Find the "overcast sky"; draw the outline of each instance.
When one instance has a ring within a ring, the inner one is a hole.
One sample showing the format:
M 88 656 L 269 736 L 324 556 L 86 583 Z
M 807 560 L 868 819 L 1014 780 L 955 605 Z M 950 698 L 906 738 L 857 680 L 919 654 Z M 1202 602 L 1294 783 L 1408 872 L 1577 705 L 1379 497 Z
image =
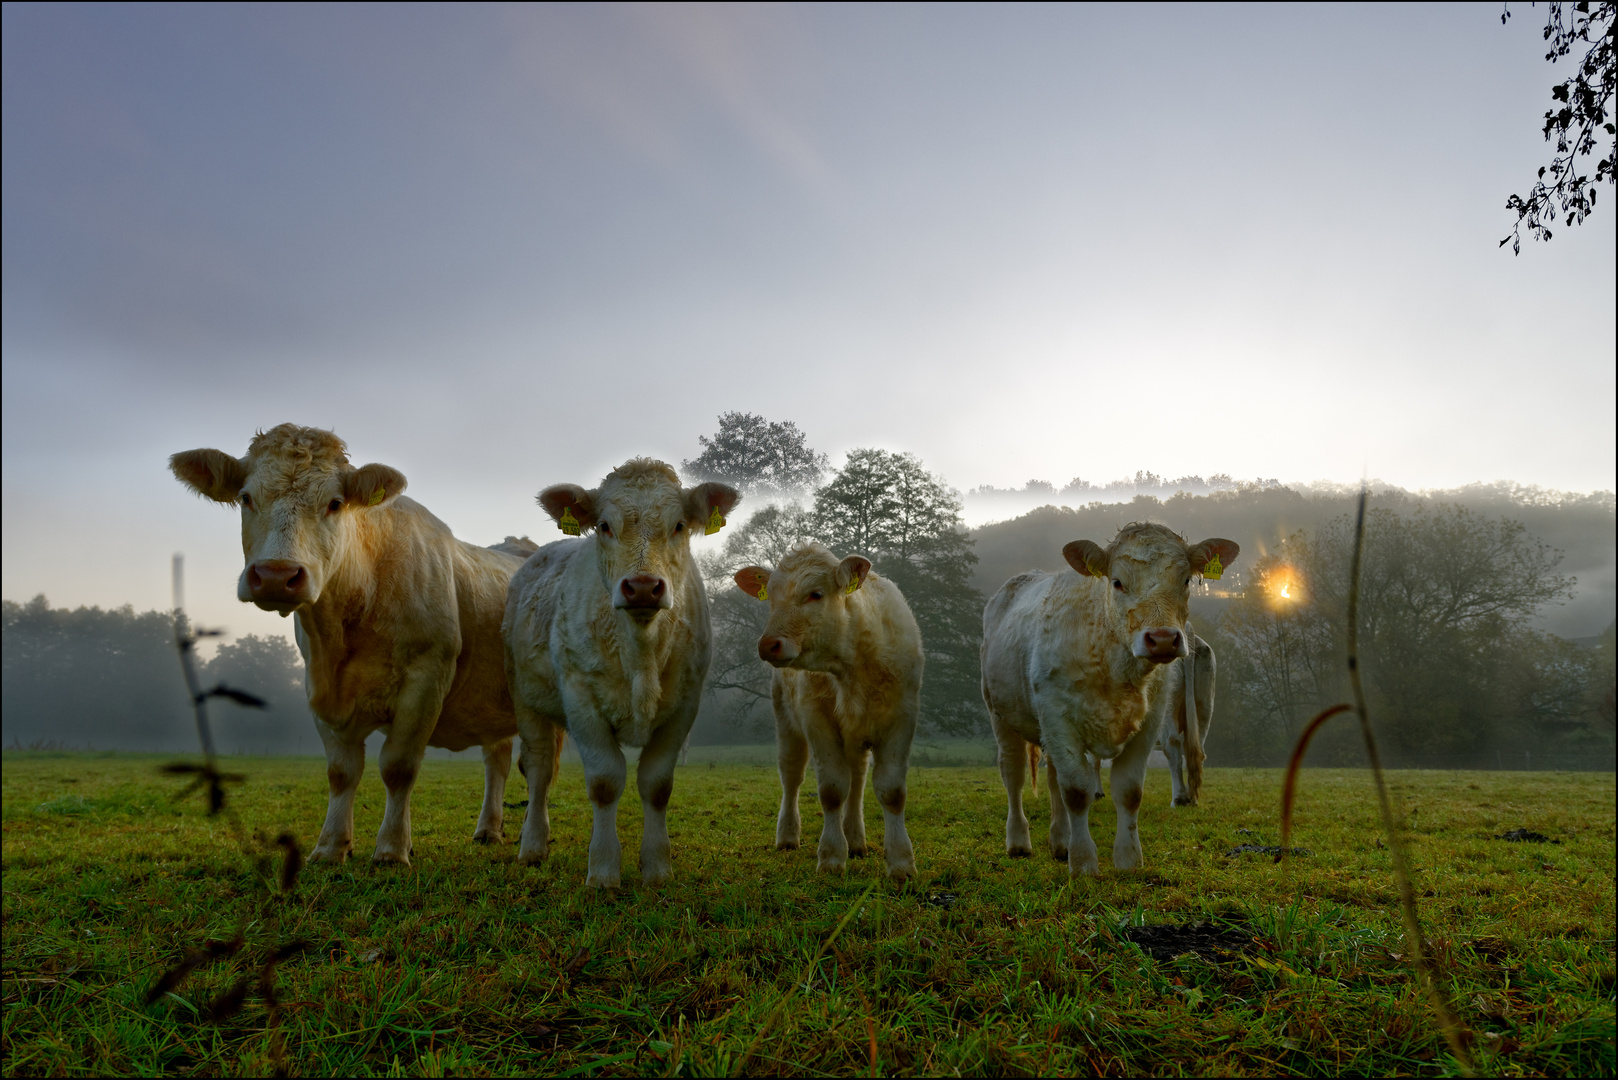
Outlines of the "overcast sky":
M 414 494 L 468 540 L 552 536 L 531 495 L 559 480 L 591 484 L 628 455 L 690 458 L 724 409 L 795 420 L 835 461 L 856 445 L 913 451 L 957 488 L 1159 472 L 1356 481 L 1364 474 L 1415 489 L 1503 479 L 1580 491 L 1614 488 L 1614 215 L 1608 187 L 1592 222 L 1510 255 L 1504 204 L 1548 158 L 1539 131 L 1556 70 L 1542 60 L 1541 11 L 1522 4 L 1505 27 L 1497 4 L 1412 6 L 740 7 L 6 6 L 3 15 L 3 596 L 162 608 L 171 551 L 189 553 L 193 609 L 240 632 L 287 628 L 233 600 L 240 553 L 236 516 L 185 492 L 164 468 L 169 452 L 205 445 L 241 454 L 254 430 L 288 420 L 336 429 L 356 458 L 400 467 Z

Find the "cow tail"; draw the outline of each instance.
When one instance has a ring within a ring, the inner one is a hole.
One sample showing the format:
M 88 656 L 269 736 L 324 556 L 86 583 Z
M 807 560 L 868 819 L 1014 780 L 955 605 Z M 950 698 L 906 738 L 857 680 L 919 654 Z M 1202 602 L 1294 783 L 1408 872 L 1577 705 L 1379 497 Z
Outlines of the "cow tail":
M 1031 784 L 1031 795 L 1037 795 L 1037 787 L 1038 767 L 1041 751 L 1039 746 L 1029 742 L 1027 749 L 1028 761 Z
M 553 757 L 552 776 L 552 783 L 555 783 L 559 776 L 560 768 L 560 761 L 566 737 L 566 729 L 558 725 L 555 729 L 555 752 Z
M 1182 660 L 1183 690 L 1185 725 L 1183 736 L 1184 758 L 1191 803 L 1195 805 L 1199 799 L 1204 756 L 1201 737 L 1201 725 L 1197 710 L 1195 658 L 1197 651 L 1193 647 Z

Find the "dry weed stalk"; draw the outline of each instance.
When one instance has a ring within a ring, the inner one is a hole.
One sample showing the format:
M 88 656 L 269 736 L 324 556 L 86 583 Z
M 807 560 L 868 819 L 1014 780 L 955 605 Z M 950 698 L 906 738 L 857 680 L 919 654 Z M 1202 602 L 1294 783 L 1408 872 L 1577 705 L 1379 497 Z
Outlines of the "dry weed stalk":
M 1466 1075 L 1476 1075 L 1466 1044 L 1466 1035 L 1433 974 L 1424 946 L 1405 846 L 1391 802 L 1377 744 L 1368 716 L 1359 663 L 1358 634 L 1358 607 L 1363 559 L 1365 522 L 1368 493 L 1363 485 L 1358 502 L 1347 608 L 1347 663 L 1354 705 L 1338 704 L 1321 711 L 1306 727 L 1292 753 L 1283 784 L 1280 852 L 1275 856 L 1278 864 L 1288 852 L 1297 779 L 1308 744 L 1327 720 L 1351 709 L 1356 713 L 1376 787 L 1383 824 L 1388 841 L 1410 956 L 1414 969 L 1460 1069 Z

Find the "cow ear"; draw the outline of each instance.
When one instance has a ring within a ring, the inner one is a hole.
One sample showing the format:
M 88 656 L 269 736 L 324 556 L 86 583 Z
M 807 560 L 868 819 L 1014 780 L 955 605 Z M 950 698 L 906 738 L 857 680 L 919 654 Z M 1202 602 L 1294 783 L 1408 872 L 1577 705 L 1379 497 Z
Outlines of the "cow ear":
M 1230 540 L 1221 538 L 1210 538 L 1188 549 L 1188 555 L 1192 571 L 1211 579 L 1218 579 L 1222 574 L 1224 569 L 1236 560 L 1240 550 L 1239 545 Z
M 756 566 L 749 566 L 733 574 L 733 580 L 744 593 L 756 599 L 768 601 L 767 583 L 770 576 L 770 570 Z
M 345 502 L 351 505 L 363 507 L 379 506 L 401 494 L 408 484 L 403 474 L 394 468 L 380 464 L 372 463 L 346 472 L 344 476 L 343 493 Z
M 538 503 L 558 524 L 565 534 L 576 535 L 595 526 L 597 519 L 593 493 L 575 484 L 558 484 L 545 488 L 537 497 Z
M 169 460 L 169 465 L 176 478 L 200 495 L 221 503 L 235 503 L 248 476 L 248 470 L 243 462 L 221 451 L 214 449 L 196 449 L 173 454 Z
M 1108 577 L 1110 561 L 1104 549 L 1090 540 L 1076 540 L 1065 545 L 1062 551 L 1063 557 L 1072 568 L 1082 575 L 1103 578 Z
M 852 555 L 842 559 L 837 571 L 838 588 L 845 594 L 851 594 L 859 589 L 864 583 L 872 567 L 871 561 L 859 555 Z
M 740 501 L 740 494 L 734 487 L 718 482 L 705 482 L 687 490 L 685 494 L 685 517 L 695 527 L 699 527 L 708 535 L 718 532 L 725 524 L 729 514 Z

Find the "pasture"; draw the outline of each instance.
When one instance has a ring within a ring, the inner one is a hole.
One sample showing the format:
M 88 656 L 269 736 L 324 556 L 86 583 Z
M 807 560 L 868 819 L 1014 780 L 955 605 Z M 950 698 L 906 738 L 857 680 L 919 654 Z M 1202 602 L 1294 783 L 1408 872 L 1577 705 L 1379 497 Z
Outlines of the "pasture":
M 678 769 L 670 816 L 676 881 L 642 890 L 634 866 L 640 808 L 624 806 L 625 888 L 606 896 L 582 888 L 590 816 L 578 765 L 565 766 L 553 800 L 553 858 L 539 871 L 516 866 L 514 845 L 472 845 L 482 766 L 470 761 L 427 761 L 414 800 L 414 866 L 387 870 L 367 861 L 383 800 L 373 758 L 357 801 L 358 859 L 341 868 L 306 867 L 290 894 L 278 896 L 275 865 L 253 866 L 225 818 L 206 818 L 200 794 L 174 801 L 181 779 L 159 775 L 160 757 L 10 751 L 3 758 L 3 1067 L 6 1075 L 266 1075 L 279 1040 L 292 1075 L 1171 1074 L 1451 1074 L 1456 1066 L 1411 978 L 1370 776 L 1354 770 L 1304 772 L 1293 841 L 1309 851 L 1281 865 L 1236 847 L 1277 843 L 1278 771 L 1210 769 L 1201 808 L 1170 810 L 1166 773 L 1151 770 L 1141 820 L 1146 870 L 1112 871 L 1110 798 L 1091 815 L 1103 876 L 1074 884 L 1047 855 L 1013 861 L 1003 855 L 1004 796 L 994 769 L 914 767 L 908 815 L 921 877 L 902 889 L 885 882 L 879 855 L 854 860 L 846 879 L 817 876 L 812 849 L 772 850 L 779 781 L 769 765 L 700 759 Z M 1493 1074 L 1610 1074 L 1614 1067 L 1615 790 L 1611 773 L 1391 773 L 1407 824 L 1425 932 L 1483 1071 Z M 308 849 L 325 811 L 324 764 L 316 759 L 236 758 L 223 767 L 248 774 L 229 804 L 249 832 L 292 831 Z M 203 966 L 150 1006 L 147 991 L 194 946 L 241 935 L 241 951 Z M 308 945 L 274 969 L 275 1017 L 251 977 L 267 954 L 294 940 Z M 1029 806 L 1036 841 L 1049 821 L 1043 786 Z M 1556 843 L 1510 843 L 1494 837 L 1526 826 Z M 809 784 L 803 802 L 806 838 L 819 830 Z M 231 988 L 243 986 L 241 1006 L 210 1012 Z M 880 839 L 880 813 L 867 796 L 868 831 Z M 515 840 L 522 811 L 510 810 L 505 835 Z M 526 797 L 515 771 L 508 801 Z

